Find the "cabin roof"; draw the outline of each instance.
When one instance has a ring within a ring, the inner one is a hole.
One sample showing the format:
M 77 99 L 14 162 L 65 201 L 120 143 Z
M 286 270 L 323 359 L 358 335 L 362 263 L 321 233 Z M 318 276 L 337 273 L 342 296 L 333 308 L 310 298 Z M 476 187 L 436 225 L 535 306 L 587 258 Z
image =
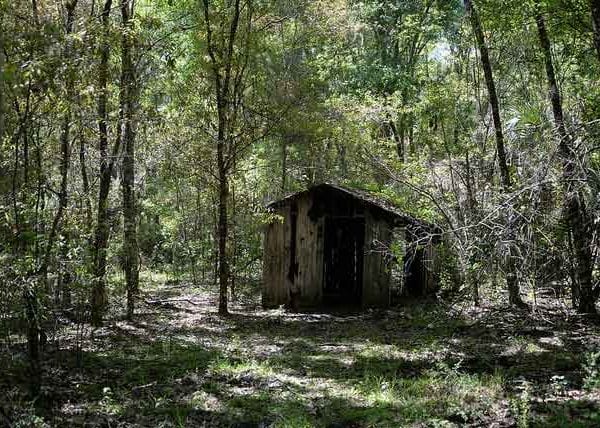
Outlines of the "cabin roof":
M 266 207 L 274 209 L 283 207 L 303 196 L 312 193 L 318 193 L 324 191 L 335 192 L 352 198 L 368 207 L 383 211 L 397 223 L 409 226 L 422 232 L 440 234 L 441 230 L 438 226 L 419 219 L 404 212 L 387 200 L 364 190 L 352 189 L 331 183 L 322 183 L 301 191 L 288 195 L 281 199 L 269 203 Z

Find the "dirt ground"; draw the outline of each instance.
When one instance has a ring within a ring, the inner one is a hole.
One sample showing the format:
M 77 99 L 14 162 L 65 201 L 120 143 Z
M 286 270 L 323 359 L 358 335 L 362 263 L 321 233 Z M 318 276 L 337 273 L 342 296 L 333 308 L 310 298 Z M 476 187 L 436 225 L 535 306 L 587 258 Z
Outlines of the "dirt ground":
M 408 303 L 390 310 L 331 314 L 323 313 L 295 314 L 281 310 L 263 311 L 254 302 L 234 305 L 231 316 L 223 319 L 216 314 L 215 295 L 181 286 L 162 286 L 144 296 L 135 324 L 111 318 L 104 328 L 92 330 L 86 325 L 78 340 L 77 330 L 66 323 L 49 341 L 45 352 L 43 395 L 34 403 L 28 401 L 26 360 L 23 343 L 3 344 L 0 356 L 0 405 L 4 414 L 0 422 L 8 426 L 165 427 L 324 427 L 581 426 L 600 426 L 600 325 L 594 320 L 572 316 L 554 301 L 541 304 L 535 311 L 503 310 L 491 307 L 476 309 L 437 303 Z

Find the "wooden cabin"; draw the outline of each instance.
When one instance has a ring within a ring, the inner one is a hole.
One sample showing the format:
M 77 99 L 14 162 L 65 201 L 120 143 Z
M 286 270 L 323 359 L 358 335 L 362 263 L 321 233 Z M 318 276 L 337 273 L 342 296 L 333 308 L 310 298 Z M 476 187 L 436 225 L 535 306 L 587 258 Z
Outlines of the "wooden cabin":
M 440 230 L 435 226 L 400 212 L 396 207 L 366 192 L 325 183 L 318 185 L 271 203 L 268 208 L 275 218 L 266 228 L 264 240 L 263 287 L 262 299 L 265 309 L 285 305 L 295 309 L 337 305 L 369 307 L 386 307 L 390 305 L 392 293 L 402 296 L 422 296 L 434 293 L 437 289 L 435 246 L 440 241 Z M 403 255 L 402 260 L 397 257 L 398 248 Z M 390 251 L 393 244 L 396 251 Z

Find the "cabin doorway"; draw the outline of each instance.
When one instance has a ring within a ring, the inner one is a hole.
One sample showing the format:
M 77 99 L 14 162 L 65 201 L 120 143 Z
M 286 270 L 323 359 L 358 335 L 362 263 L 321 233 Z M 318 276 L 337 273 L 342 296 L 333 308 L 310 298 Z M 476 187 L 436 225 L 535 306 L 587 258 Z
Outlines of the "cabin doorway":
M 323 302 L 327 305 L 357 305 L 361 303 L 362 294 L 365 227 L 365 221 L 361 218 L 329 217 L 325 219 L 324 238 L 324 265 Z
M 404 263 L 405 279 L 405 295 L 412 297 L 419 297 L 424 295 L 423 280 L 423 266 L 424 252 L 422 248 L 414 248 L 406 254 Z

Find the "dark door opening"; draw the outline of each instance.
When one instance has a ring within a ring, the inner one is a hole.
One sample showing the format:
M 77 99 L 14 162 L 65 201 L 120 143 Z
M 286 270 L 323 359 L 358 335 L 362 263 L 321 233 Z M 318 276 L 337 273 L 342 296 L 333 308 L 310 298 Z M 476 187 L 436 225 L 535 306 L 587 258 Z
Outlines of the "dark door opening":
M 405 279 L 405 295 L 411 297 L 419 297 L 424 295 L 423 285 L 422 281 L 423 275 L 422 271 L 423 265 L 423 249 L 415 248 L 414 247 L 408 251 L 405 257 L 404 263 Z
M 365 223 L 364 219 L 356 218 L 337 218 L 326 218 L 324 233 L 324 277 L 323 302 L 328 305 L 349 304 L 360 304 L 362 295 Z

